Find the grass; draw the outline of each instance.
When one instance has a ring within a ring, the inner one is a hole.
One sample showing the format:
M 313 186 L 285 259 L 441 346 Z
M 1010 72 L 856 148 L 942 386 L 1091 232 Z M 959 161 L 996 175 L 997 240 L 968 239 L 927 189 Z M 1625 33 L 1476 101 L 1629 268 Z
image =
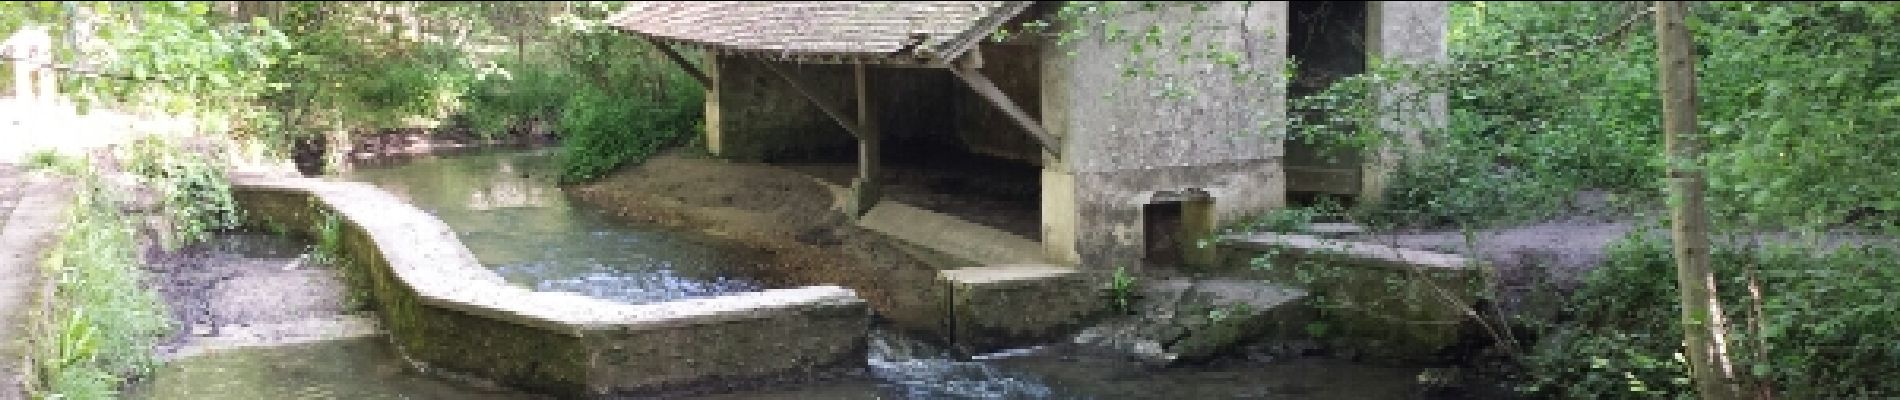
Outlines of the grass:
M 156 364 L 150 349 L 172 326 L 159 294 L 143 285 L 148 278 L 137 255 L 137 237 L 128 217 L 116 207 L 114 194 L 101 186 L 95 176 L 86 176 L 56 243 L 41 266 L 53 289 L 34 320 L 31 332 L 33 377 L 30 389 L 36 399 L 114 399 L 126 380 L 148 374 Z
M 122 204 L 133 195 L 103 181 L 101 171 L 87 164 L 84 159 L 62 157 L 52 152 L 36 153 L 29 159 L 34 167 L 50 169 L 78 182 L 75 198 L 41 267 L 48 284 L 29 326 L 29 392 L 35 399 L 113 399 L 127 383 L 149 375 L 158 364 L 152 348 L 174 328 L 164 299 L 146 283 L 150 280 L 140 255 L 143 243 L 164 243 L 168 249 L 187 242 L 202 240 L 209 231 L 230 227 L 235 218 L 223 164 L 152 137 L 134 147 L 144 151 L 125 160 L 144 185 L 162 194 L 162 211 L 157 213 L 164 231 L 155 236 L 139 234 L 144 216 L 127 214 Z

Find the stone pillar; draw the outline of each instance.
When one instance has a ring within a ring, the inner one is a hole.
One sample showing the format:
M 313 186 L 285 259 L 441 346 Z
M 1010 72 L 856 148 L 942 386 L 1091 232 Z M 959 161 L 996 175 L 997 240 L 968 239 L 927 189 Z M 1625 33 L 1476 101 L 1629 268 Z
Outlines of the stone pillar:
M 857 106 L 857 124 L 860 128 L 859 147 L 859 176 L 853 181 L 850 211 L 853 216 L 861 216 L 877 203 L 881 189 L 877 177 L 881 173 L 879 151 L 880 133 L 876 123 L 875 112 L 869 92 L 866 66 L 861 63 L 853 66 L 856 91 L 855 95 Z
M 1213 266 L 1217 258 L 1214 245 L 1216 226 L 1215 200 L 1208 197 L 1201 197 L 1187 200 L 1182 202 L 1180 234 L 1182 258 L 1183 264 L 1190 268 L 1204 268 Z
M 51 104 L 55 97 L 55 79 L 51 66 L 53 60 L 52 49 L 52 39 L 47 28 L 39 26 L 30 26 L 21 29 L 8 38 L 0 47 L 6 55 L 14 59 L 14 69 L 16 98 L 23 103 Z
M 1067 170 L 1067 166 L 1051 157 L 1046 157 L 1040 181 L 1041 187 L 1041 238 L 1047 256 L 1053 261 L 1073 265 L 1081 264 L 1081 260 L 1077 247 L 1080 216 L 1075 175 Z
M 1422 65 L 1441 62 L 1447 59 L 1446 41 L 1447 31 L 1447 5 L 1442 2 L 1420 1 L 1394 1 L 1390 2 L 1369 2 L 1367 12 L 1367 48 L 1369 59 L 1387 63 Z M 1396 133 L 1398 137 L 1367 157 L 1362 175 L 1361 202 L 1371 204 L 1381 202 L 1383 192 L 1408 153 L 1424 150 L 1423 132 L 1444 126 L 1448 112 L 1448 101 L 1442 93 L 1427 95 L 1423 104 L 1404 104 L 1399 99 L 1413 96 L 1421 87 L 1401 82 L 1378 95 L 1385 114 L 1380 120 L 1382 130 Z

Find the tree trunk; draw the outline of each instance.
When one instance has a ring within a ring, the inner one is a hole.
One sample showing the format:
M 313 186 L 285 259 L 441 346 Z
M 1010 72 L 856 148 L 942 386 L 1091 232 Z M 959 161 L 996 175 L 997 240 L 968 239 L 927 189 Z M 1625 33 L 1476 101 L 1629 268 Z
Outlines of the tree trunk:
M 1727 355 L 1722 308 L 1717 298 L 1716 282 L 1710 262 L 1709 217 L 1703 198 L 1706 184 L 1701 166 L 1702 156 L 1701 142 L 1697 132 L 1695 74 L 1696 58 L 1690 34 L 1684 22 L 1687 6 L 1683 1 L 1657 1 L 1654 24 L 1659 45 L 1658 57 L 1659 88 L 1662 95 L 1663 123 L 1671 201 L 1672 230 L 1687 354 L 1695 386 L 1702 399 L 1739 399 L 1741 392 Z

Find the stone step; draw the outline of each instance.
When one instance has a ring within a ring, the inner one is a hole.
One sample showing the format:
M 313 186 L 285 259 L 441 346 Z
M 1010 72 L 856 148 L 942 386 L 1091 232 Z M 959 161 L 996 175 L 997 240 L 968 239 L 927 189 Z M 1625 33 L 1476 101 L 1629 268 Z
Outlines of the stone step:
M 902 241 L 956 258 L 977 266 L 1027 264 L 1050 264 L 1039 242 L 994 228 L 970 222 L 953 216 L 927 210 L 893 201 L 881 201 L 857 221 L 860 226 Z

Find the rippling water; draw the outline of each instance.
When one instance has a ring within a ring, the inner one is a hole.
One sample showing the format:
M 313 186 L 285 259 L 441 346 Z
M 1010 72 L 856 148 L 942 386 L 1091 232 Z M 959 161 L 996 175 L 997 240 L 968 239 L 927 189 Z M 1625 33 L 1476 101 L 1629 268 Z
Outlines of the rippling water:
M 511 282 L 538 290 L 572 292 L 630 303 L 647 303 L 761 290 L 765 285 L 736 273 L 748 266 L 748 261 L 734 256 L 730 249 L 663 231 L 618 222 L 602 211 L 575 205 L 553 183 L 550 152 L 500 152 L 417 159 L 391 166 L 358 168 L 346 178 L 372 183 L 428 211 L 448 224 L 481 261 Z

